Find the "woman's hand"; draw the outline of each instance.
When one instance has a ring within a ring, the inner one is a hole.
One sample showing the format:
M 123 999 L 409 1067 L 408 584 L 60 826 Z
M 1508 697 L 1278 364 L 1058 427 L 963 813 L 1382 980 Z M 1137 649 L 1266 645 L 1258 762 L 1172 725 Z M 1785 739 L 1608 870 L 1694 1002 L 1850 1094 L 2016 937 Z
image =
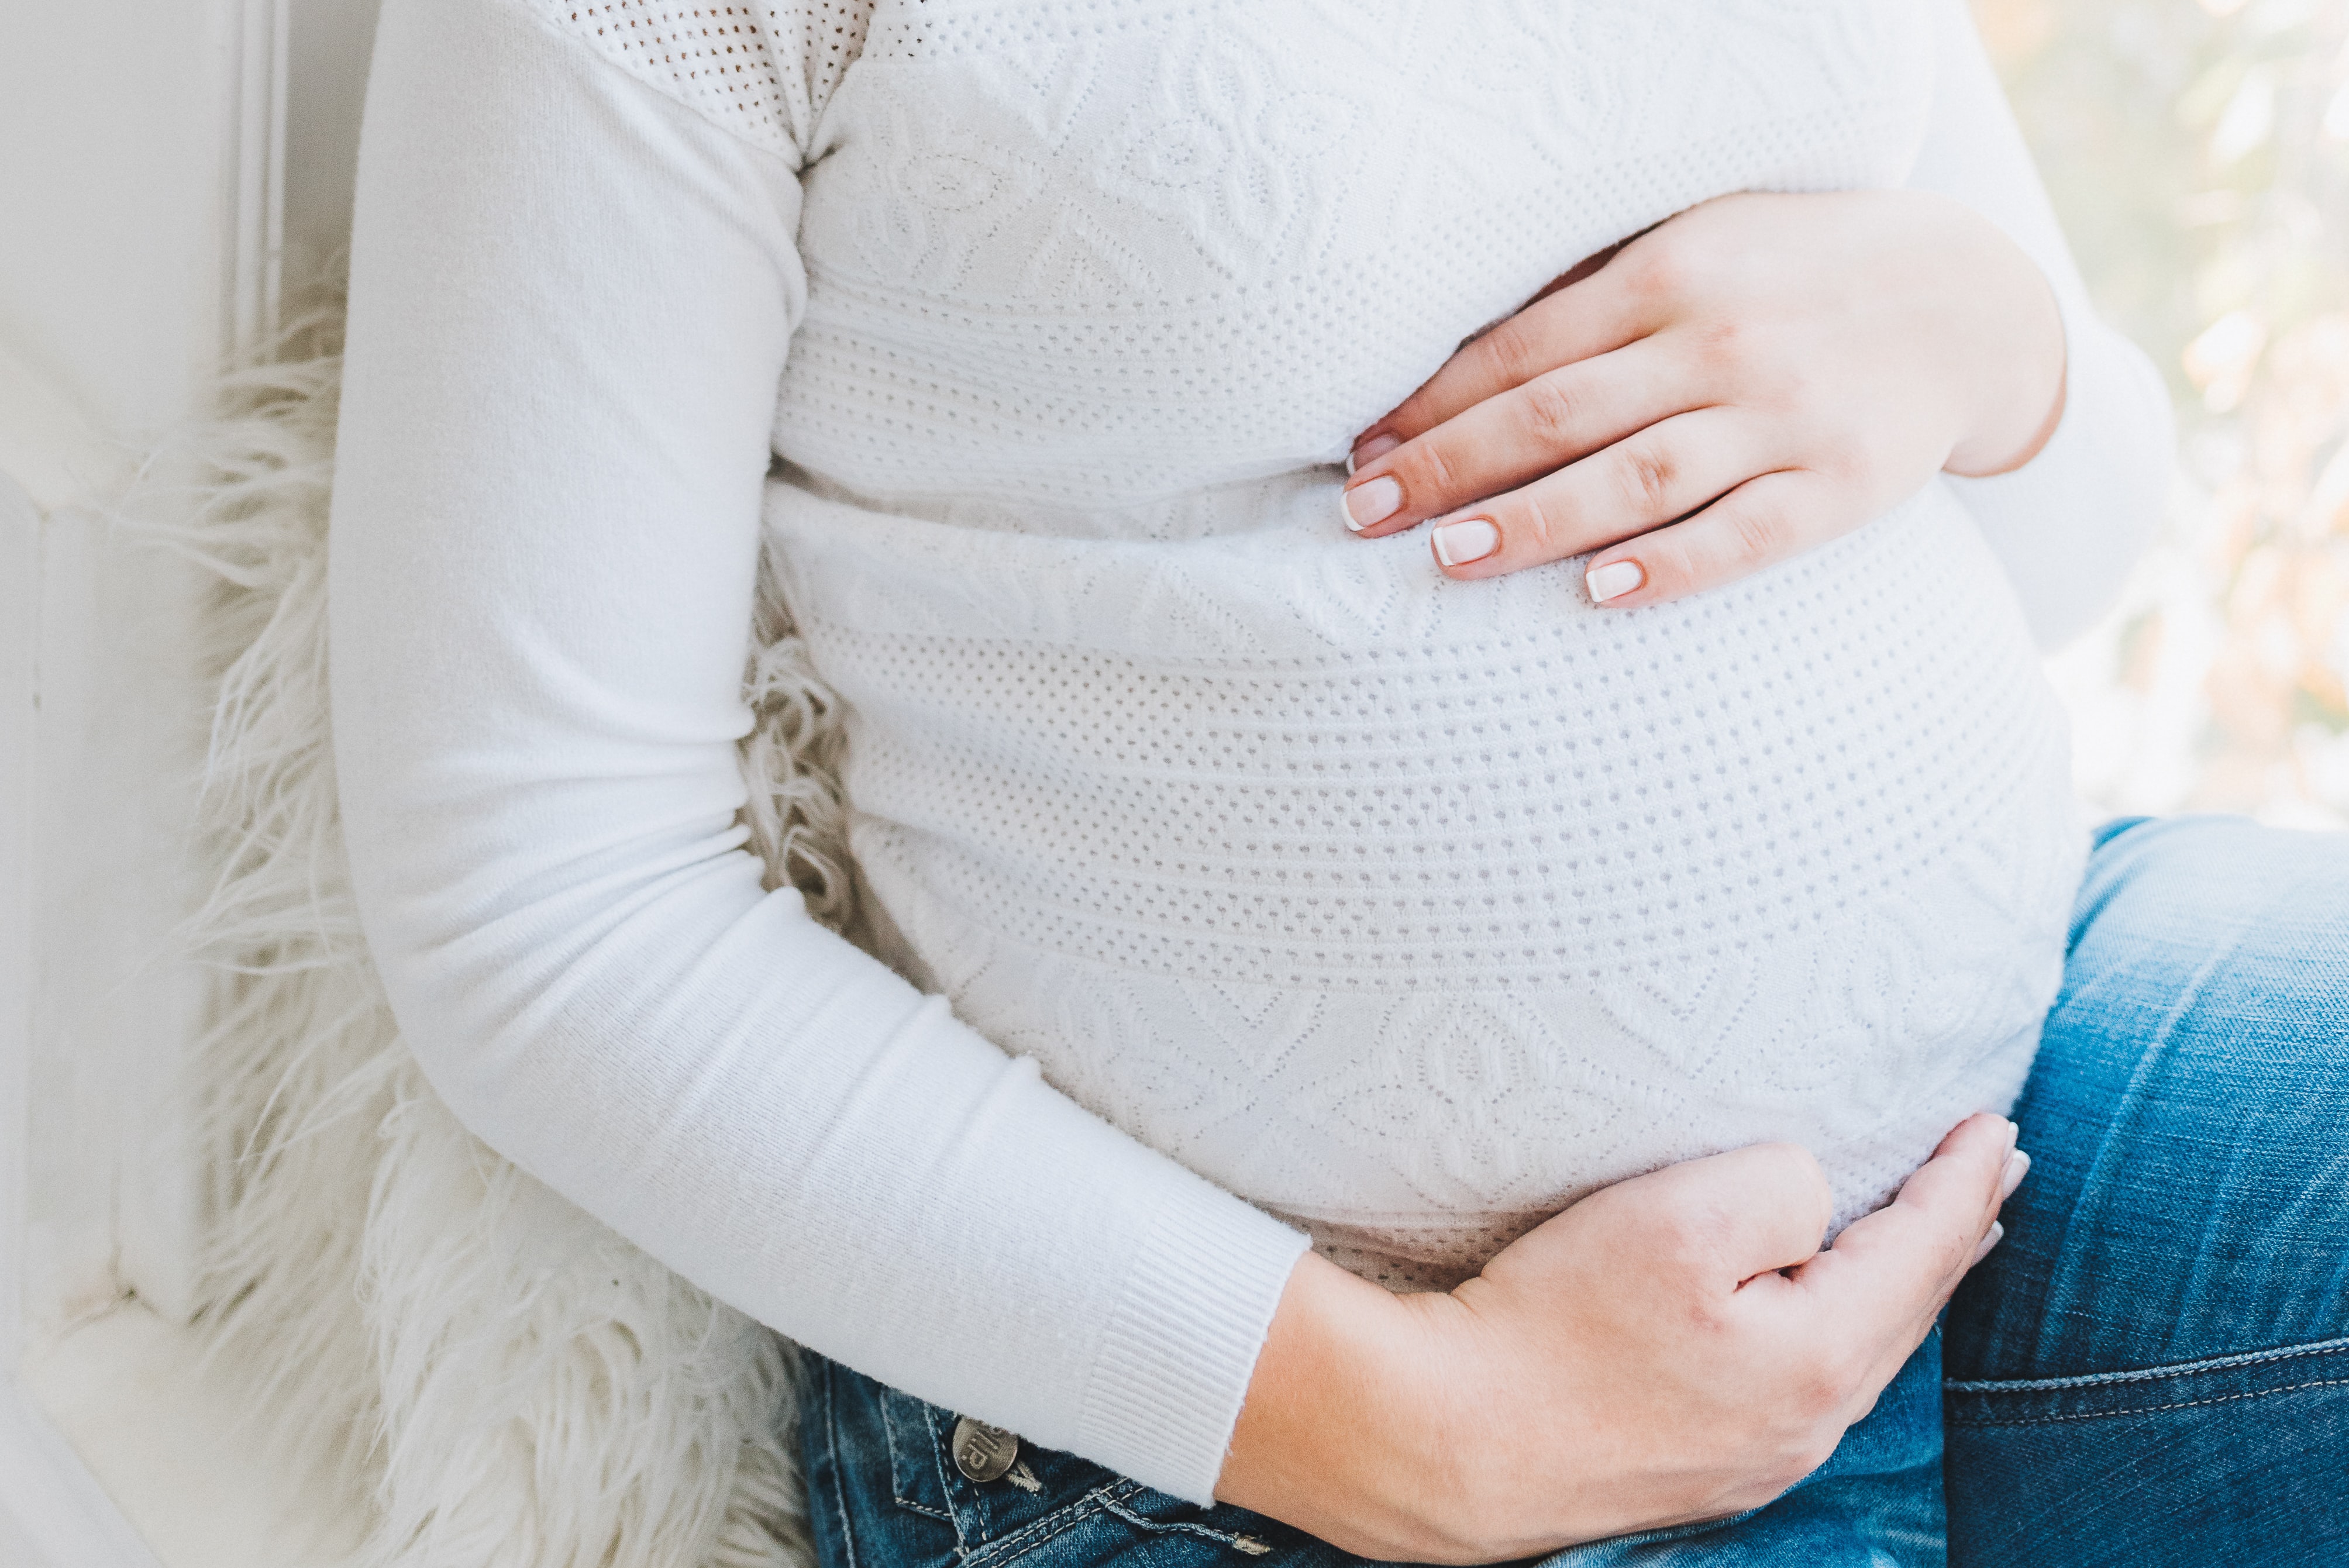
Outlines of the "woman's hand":
M 1961 1276 L 1997 1240 L 1996 1211 L 2027 1169 L 2009 1121 L 1982 1114 L 1959 1126 L 1888 1207 L 1853 1224 L 1822 1253 L 1832 1199 L 1813 1159 L 1792 1145 L 1764 1145 L 1671 1167 L 1596 1192 L 1521 1238 L 1452 1294 L 1396 1297 L 1309 1253 L 1290 1280 L 1249 1389 L 1216 1495 L 1296 1525 L 1361 1556 L 1436 1563 L 1486 1563 L 1535 1555 L 1586 1540 L 1741 1511 L 1768 1501 L 1823 1461 L 1923 1339 Z
M 1991 222 L 1955 201 L 1923 192 L 1721 197 L 1671 219 L 1464 346 L 1425 386 L 1358 438 L 1344 501 L 1348 527 L 1374 537 L 1441 518 L 1430 539 L 1440 568 L 1458 579 L 1485 577 L 1597 550 L 1585 573 L 1593 600 L 1616 606 L 1648 604 L 1723 583 L 1849 531 L 1912 492 L 1938 469 L 1976 477 L 2019 468 L 2046 441 L 2062 411 L 2065 352 L 2055 299 L 2035 264 Z

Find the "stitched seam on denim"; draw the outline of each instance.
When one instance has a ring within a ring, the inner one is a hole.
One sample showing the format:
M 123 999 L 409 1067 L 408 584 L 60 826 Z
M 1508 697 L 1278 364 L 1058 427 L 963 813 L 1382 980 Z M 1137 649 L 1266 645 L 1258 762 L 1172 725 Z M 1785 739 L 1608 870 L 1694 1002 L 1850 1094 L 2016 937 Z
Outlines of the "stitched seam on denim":
M 1009 1563 L 1033 1551 L 1109 1507 L 1110 1503 L 1141 1489 L 1138 1482 L 1122 1479 L 1098 1488 L 1016 1532 L 969 1554 L 968 1561 L 973 1564 Z
M 823 1374 L 825 1379 L 824 1418 L 825 1440 L 832 1475 L 833 1490 L 843 1547 L 848 1560 L 847 1568 L 857 1568 L 857 1553 L 844 1493 L 843 1473 L 837 1434 L 837 1418 L 838 1401 L 834 1368 L 827 1362 Z
M 956 1552 L 957 1556 L 968 1556 L 969 1548 L 959 1510 L 953 1508 L 954 1488 L 946 1469 L 948 1444 L 939 1432 L 936 1420 L 938 1408 L 925 1402 L 921 1406 L 923 1422 L 929 1438 L 933 1461 L 937 1474 L 941 1496 L 948 1504 L 948 1521 L 956 1533 Z
M 936 1509 L 902 1495 L 896 1488 L 896 1457 L 900 1439 L 895 1420 L 891 1414 L 888 1395 L 885 1393 L 879 1402 L 885 1438 L 889 1452 L 893 1502 L 907 1510 L 950 1523 L 954 1522 L 952 1514 L 947 1511 Z M 915 1441 L 909 1433 L 904 1440 L 909 1443 Z M 931 1431 L 925 1417 L 925 1432 Z M 957 1528 L 957 1541 L 961 1535 Z
M 2021 1380 L 1945 1380 L 1944 1392 L 1992 1393 L 2064 1390 L 2160 1379 L 2213 1370 L 2232 1369 L 2311 1356 L 2320 1356 L 2349 1351 L 2349 1337 L 2340 1337 L 2293 1346 L 2112 1373 L 2082 1375 L 2069 1377 Z
M 1123 1506 L 1122 1502 L 1113 1501 L 1104 1504 L 1107 1511 L 1124 1520 L 1138 1529 L 1155 1534 L 1173 1533 L 1188 1533 L 1226 1545 L 1234 1545 L 1237 1539 L 1235 1533 L 1217 1530 L 1192 1522 L 1164 1522 L 1152 1520 Z
M 2184 1401 L 2110 1410 L 1988 1419 L 1974 1419 L 1954 1417 L 1946 1418 L 1948 1425 L 1971 1428 L 2018 1427 L 2126 1418 L 2260 1398 L 2278 1394 L 2333 1387 L 2349 1387 L 2349 1378 L 2332 1378 Z

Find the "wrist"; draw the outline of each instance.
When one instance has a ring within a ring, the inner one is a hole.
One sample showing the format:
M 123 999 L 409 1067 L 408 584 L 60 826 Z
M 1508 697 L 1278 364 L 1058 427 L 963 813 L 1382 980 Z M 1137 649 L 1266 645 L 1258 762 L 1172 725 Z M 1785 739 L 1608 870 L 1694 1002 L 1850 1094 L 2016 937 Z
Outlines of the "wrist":
M 2025 465 L 2045 447 L 2062 420 L 2067 392 L 2068 348 L 2066 328 L 2053 288 L 2036 264 L 2002 233 L 1993 233 L 2008 283 L 1998 325 L 2005 330 L 1985 332 L 1979 340 L 1997 346 L 1982 369 L 1984 390 L 1972 428 L 1951 449 L 1944 470 L 1959 477 L 1983 478 L 2011 472 Z
M 1440 1519 L 1453 1379 L 1445 1373 L 1439 1321 L 1454 1301 L 1444 1295 L 1399 1297 L 1308 1252 L 1293 1271 L 1256 1367 L 1216 1491 L 1217 1498 L 1298 1526 L 1359 1555 L 1427 1559 L 1438 1554 L 1447 1533 Z

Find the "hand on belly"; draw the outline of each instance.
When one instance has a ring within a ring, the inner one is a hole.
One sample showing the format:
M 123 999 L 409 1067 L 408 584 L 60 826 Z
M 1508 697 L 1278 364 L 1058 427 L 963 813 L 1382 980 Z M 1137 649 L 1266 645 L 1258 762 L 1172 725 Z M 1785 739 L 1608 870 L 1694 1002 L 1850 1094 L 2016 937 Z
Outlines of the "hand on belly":
M 1707 201 L 1653 229 L 1464 346 L 1422 389 L 1358 438 L 1343 509 L 1348 528 L 1377 537 L 1435 519 L 1430 540 L 1440 568 L 1460 578 L 1480 578 L 1596 551 L 1585 572 L 1592 601 L 1623 608 L 1657 603 L 1734 579 L 1857 528 L 1936 472 L 1986 476 L 2022 466 L 2051 435 L 2064 402 L 2065 342 L 2054 295 L 2035 264 L 1991 222 L 1951 201 L 1911 191 L 1812 195 L 1745 194 Z
M 1819 1250 L 1830 1199 L 1815 1163 L 1790 1145 L 1757 1146 L 1671 1168 L 1598 1192 L 1511 1245 L 1453 1294 L 1397 1298 L 1308 1256 L 1285 1292 L 1236 1429 L 1216 1496 L 1286 1521 L 1362 1556 L 1418 1562 L 1483 1563 L 1536 1556 L 1578 1542 L 1741 1511 L 1766 1502 L 1823 1461 L 1924 1338 L 1960 1278 L 1997 1241 L 1997 1209 L 2026 1172 L 2011 1122 L 1983 1114 L 1961 1124 L 1891 1205 Z

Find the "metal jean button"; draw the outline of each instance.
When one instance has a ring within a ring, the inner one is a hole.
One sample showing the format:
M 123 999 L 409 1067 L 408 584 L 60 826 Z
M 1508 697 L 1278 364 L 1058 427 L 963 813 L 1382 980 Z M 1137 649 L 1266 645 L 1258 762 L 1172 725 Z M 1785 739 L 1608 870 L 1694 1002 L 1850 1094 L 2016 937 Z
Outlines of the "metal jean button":
M 957 1418 L 951 1441 L 952 1457 L 958 1470 L 973 1482 L 990 1482 L 1004 1477 L 1019 1457 L 1019 1439 L 1009 1431 L 964 1416 Z

